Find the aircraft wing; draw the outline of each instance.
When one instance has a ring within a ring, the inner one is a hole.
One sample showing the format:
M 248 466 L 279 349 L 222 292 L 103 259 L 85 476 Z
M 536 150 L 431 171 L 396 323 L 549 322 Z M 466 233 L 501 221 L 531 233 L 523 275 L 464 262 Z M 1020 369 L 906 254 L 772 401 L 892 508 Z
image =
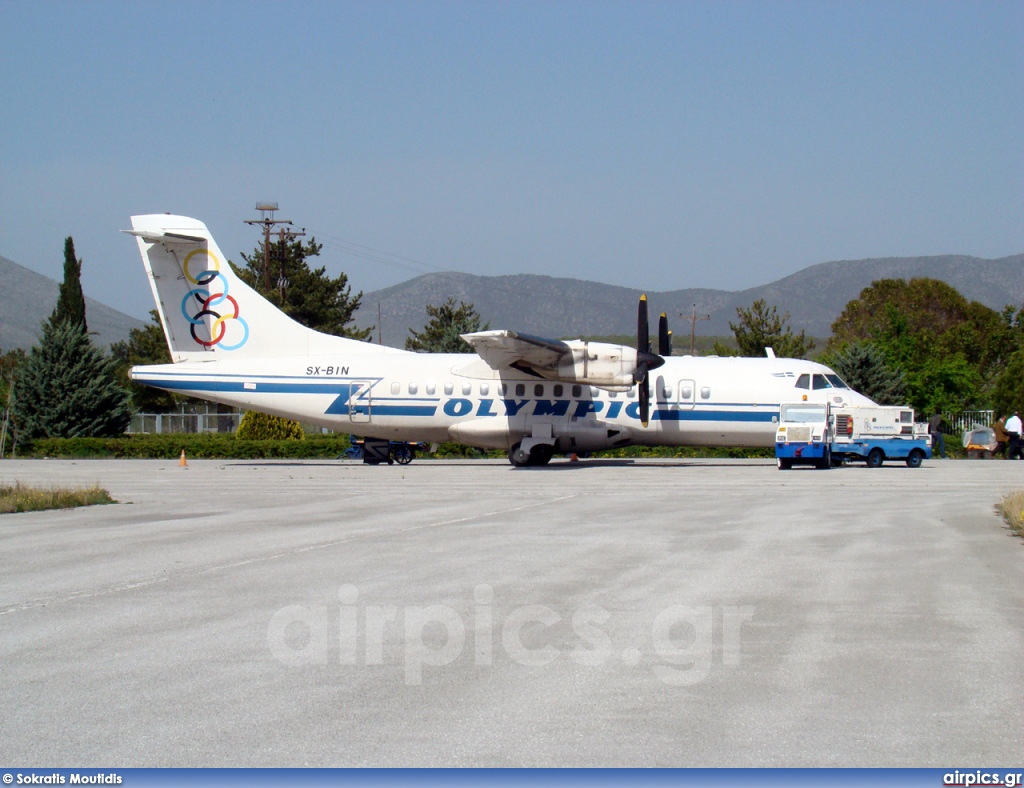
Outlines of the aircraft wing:
M 527 368 L 531 369 L 556 370 L 562 357 L 572 354 L 570 346 L 565 342 L 538 337 L 507 330 L 491 330 L 462 335 L 463 338 L 492 369 L 499 369 L 509 367 L 519 369 Z

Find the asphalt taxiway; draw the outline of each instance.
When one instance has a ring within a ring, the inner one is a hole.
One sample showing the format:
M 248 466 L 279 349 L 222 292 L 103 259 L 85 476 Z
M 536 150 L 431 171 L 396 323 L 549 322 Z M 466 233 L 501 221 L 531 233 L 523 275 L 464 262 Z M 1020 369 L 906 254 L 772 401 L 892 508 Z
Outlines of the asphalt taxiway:
M 780 472 L 768 461 L 594 461 L 518 470 L 501 461 L 417 461 L 406 467 L 371 467 L 352 462 L 190 461 L 29 461 L 0 461 L 0 483 L 104 485 L 121 504 L 84 509 L 0 516 L 0 761 L 20 766 L 935 766 L 1020 764 L 1024 751 L 1024 543 L 1010 534 L 992 508 L 1004 493 L 1024 488 L 1024 462 L 934 461 L 917 470 L 900 465 Z

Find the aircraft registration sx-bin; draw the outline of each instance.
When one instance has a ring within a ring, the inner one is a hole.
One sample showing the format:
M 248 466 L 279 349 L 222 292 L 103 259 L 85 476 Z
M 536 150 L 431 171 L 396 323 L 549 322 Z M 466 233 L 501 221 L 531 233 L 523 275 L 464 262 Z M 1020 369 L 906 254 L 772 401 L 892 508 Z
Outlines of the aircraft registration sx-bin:
M 827 403 L 798 402 L 782 404 L 776 438 L 776 455 L 779 469 L 789 469 L 795 464 L 810 464 L 823 469 L 845 461 L 865 461 L 869 467 L 878 467 L 886 460 L 904 460 L 909 467 L 919 467 L 923 459 L 931 459 L 931 447 L 926 424 L 915 424 L 913 410 L 905 407 L 879 406 L 831 406 Z

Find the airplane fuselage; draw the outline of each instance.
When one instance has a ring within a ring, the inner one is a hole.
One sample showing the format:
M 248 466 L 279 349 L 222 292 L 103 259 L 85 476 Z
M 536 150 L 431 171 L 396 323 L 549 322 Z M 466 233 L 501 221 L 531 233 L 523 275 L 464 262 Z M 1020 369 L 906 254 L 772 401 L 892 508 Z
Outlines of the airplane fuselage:
M 588 451 L 631 445 L 772 446 L 780 404 L 805 398 L 812 401 L 857 402 L 862 395 L 823 383 L 830 370 L 814 362 L 794 359 L 756 358 L 670 357 L 651 376 L 651 421 L 646 428 L 639 421 L 637 390 L 613 392 L 583 384 L 546 380 L 508 369 L 494 370 L 475 355 L 397 353 L 393 352 L 269 359 L 242 363 L 225 360 L 134 368 L 133 379 L 149 385 L 234 406 L 277 414 L 326 428 L 373 438 L 435 442 L 452 441 L 487 448 L 509 448 L 523 437 L 548 431 L 561 451 Z

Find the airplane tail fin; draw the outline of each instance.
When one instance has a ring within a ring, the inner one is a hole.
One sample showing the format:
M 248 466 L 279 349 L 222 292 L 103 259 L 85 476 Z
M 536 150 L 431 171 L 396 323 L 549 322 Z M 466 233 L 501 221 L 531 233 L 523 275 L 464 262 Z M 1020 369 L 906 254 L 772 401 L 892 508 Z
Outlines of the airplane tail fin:
M 359 341 L 323 334 L 297 323 L 243 282 L 232 270 L 204 223 L 192 218 L 163 214 L 132 216 L 132 230 L 126 232 L 136 236 L 173 362 L 204 361 L 220 358 L 273 357 L 390 350 Z

